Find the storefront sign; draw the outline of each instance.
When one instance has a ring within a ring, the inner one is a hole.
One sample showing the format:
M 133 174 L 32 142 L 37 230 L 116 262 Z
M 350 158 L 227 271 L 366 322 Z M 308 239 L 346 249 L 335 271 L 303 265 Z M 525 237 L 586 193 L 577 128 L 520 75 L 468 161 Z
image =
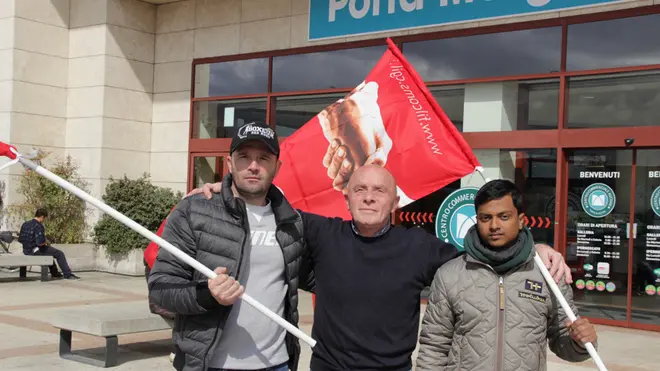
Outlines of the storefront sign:
M 474 202 L 476 194 L 479 189 L 474 187 L 466 187 L 455 191 L 446 197 L 440 206 L 436 215 L 436 236 L 442 240 L 455 246 L 462 251 L 464 246 L 464 238 L 471 227 L 476 224 L 476 211 L 474 206 Z
M 647 225 L 646 238 L 646 255 L 645 260 L 651 262 L 660 262 L 660 225 Z M 655 271 L 656 276 L 660 277 L 660 270 Z
M 593 178 L 600 179 L 616 179 L 620 178 L 620 172 L 616 171 L 608 172 L 601 172 L 603 171 L 595 172 L 587 171 L 583 171 L 581 172 L 580 173 L 580 178 L 585 179 Z
M 339 37 L 450 24 L 489 19 L 514 17 L 524 15 L 622 2 L 627 0 L 425 0 L 310 0 L 309 19 L 309 40 L 316 40 Z
M 612 270 L 612 266 L 616 261 L 621 259 L 622 253 L 625 253 L 625 246 L 622 245 L 619 234 L 621 229 L 616 224 L 604 223 L 595 223 L 577 222 L 577 249 L 576 256 L 584 262 L 583 268 L 585 272 L 575 283 L 577 289 L 612 293 L 616 291 L 616 286 L 611 275 Z
M 618 234 L 619 228 L 616 224 L 602 223 L 589 223 L 577 222 L 577 257 L 592 257 L 597 258 L 601 257 L 607 259 L 619 259 L 622 253 L 616 250 L 621 247 L 620 237 Z M 603 265 L 597 267 L 597 271 L 602 272 L 610 268 Z M 593 270 L 593 265 L 584 265 L 585 271 Z
M 602 218 L 610 214 L 614 209 L 616 202 L 616 197 L 612 189 L 608 185 L 601 183 L 596 183 L 589 186 L 583 193 L 581 199 L 581 203 L 584 210 L 588 215 L 594 218 Z

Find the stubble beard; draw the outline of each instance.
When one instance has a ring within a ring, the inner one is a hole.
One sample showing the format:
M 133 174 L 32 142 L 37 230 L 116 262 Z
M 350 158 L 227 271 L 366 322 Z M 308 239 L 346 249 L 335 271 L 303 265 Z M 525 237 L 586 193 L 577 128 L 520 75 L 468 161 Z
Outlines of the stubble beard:
M 234 187 L 239 196 L 247 201 L 249 201 L 264 198 L 267 194 L 271 184 L 272 184 L 272 177 L 268 176 L 263 184 L 258 186 L 245 186 L 234 181 Z

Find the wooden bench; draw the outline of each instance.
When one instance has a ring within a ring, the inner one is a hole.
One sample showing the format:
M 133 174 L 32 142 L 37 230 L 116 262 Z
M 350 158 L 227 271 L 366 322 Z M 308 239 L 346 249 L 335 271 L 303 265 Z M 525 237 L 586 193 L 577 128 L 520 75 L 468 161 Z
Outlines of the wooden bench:
M 171 329 L 170 325 L 161 317 L 150 312 L 146 299 L 144 302 L 105 304 L 93 305 L 78 309 L 64 309 L 56 313 L 51 322 L 54 327 L 60 329 L 59 352 L 60 357 L 66 359 L 105 368 L 117 365 L 118 359 L 118 335 L 122 335 Z M 98 360 L 78 354 L 73 354 L 71 349 L 72 339 L 72 332 L 76 332 L 99 337 L 104 337 L 106 341 L 105 352 L 103 360 Z
M 7 266 L 20 267 L 19 272 L 19 276 L 22 280 L 27 277 L 27 266 L 41 266 L 41 281 L 47 281 L 49 278 L 49 266 L 53 265 L 54 258 L 51 256 L 36 256 L 30 255 L 8 254 L 0 254 L 0 266 Z

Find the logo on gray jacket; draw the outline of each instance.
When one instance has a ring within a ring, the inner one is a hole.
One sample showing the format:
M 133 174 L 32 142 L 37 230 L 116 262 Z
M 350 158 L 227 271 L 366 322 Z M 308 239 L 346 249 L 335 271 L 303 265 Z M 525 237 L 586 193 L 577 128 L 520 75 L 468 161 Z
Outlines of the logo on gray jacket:
M 531 291 L 539 293 L 542 293 L 543 289 L 543 285 L 541 282 L 533 281 L 529 279 L 525 280 L 525 289 Z

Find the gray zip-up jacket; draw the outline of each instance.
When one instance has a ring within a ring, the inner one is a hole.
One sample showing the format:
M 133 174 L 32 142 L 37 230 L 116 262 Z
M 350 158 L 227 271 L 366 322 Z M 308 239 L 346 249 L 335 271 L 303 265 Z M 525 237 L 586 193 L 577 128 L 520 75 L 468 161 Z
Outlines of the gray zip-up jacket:
M 590 358 L 586 348 L 572 340 L 564 323 L 567 316 L 553 295 L 533 259 L 536 253 L 533 248 L 530 256 L 522 265 L 501 277 L 489 266 L 465 254 L 447 263 L 436 272 L 422 325 L 417 366 L 417 371 L 473 371 L 545 371 L 547 340 L 551 350 L 559 357 L 567 361 L 580 362 Z M 558 285 L 574 313 L 578 315 L 572 299 L 572 289 L 562 280 Z
M 208 362 L 221 337 L 223 327 L 231 308 L 220 304 L 210 294 L 206 277 L 175 257 L 165 249 L 160 248 L 149 278 L 149 298 L 157 305 L 176 314 L 173 336 L 176 349 L 174 367 L 180 371 L 207 371 Z M 226 267 L 230 276 L 237 277 L 238 282 L 246 282 L 245 265 L 250 254 L 251 240 L 244 201 L 234 197 L 231 189 L 232 179 L 228 174 L 223 181 L 222 191 L 209 200 L 203 195 L 190 196 L 182 200 L 168 217 L 162 237 L 210 269 Z M 298 295 L 299 277 L 304 251 L 303 224 L 300 214 L 294 210 L 275 186 L 271 186 L 268 195 L 277 222 L 276 238 L 283 251 L 286 267 L 284 272 L 288 290 L 285 302 L 285 319 L 294 325 L 298 326 Z M 297 370 L 300 351 L 299 339 L 287 332 L 286 344 L 289 355 L 288 365 L 291 370 Z M 306 271 L 307 278 L 312 273 Z

